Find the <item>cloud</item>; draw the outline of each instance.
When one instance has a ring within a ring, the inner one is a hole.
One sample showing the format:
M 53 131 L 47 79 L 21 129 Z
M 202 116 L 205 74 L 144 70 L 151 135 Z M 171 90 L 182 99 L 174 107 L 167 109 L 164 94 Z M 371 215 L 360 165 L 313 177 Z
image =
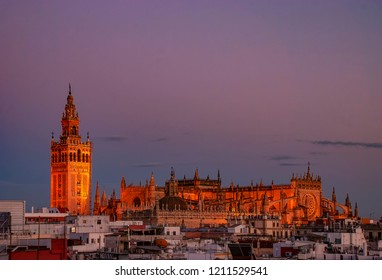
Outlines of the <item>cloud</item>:
M 277 161 L 292 160 L 297 159 L 297 157 L 290 156 L 286 155 L 278 155 L 276 156 L 270 157 L 270 160 Z
M 128 139 L 127 137 L 119 136 L 110 136 L 106 137 L 95 137 L 95 139 L 97 139 L 107 142 L 123 142 L 127 140 Z
M 382 143 L 376 143 L 378 142 L 370 143 L 361 142 L 341 141 L 334 141 L 324 140 L 321 140 L 317 141 L 311 141 L 312 144 L 323 146 L 335 146 L 354 147 L 373 148 L 382 148 Z
M 158 162 L 146 162 L 148 163 L 134 164 L 131 166 L 135 167 L 144 168 L 151 167 L 155 167 L 164 166 L 165 164 L 166 163 Z
M 269 159 L 273 161 L 281 161 L 279 165 L 282 166 L 304 166 L 307 164 L 305 163 L 296 163 L 292 161 L 300 159 L 297 157 L 286 155 L 277 155 L 269 158 Z
M 304 163 L 292 163 L 288 162 L 290 163 L 286 162 L 288 163 L 280 163 L 280 166 L 306 166 L 306 164 Z
M 318 156 L 323 155 L 328 155 L 328 153 L 327 152 L 313 151 L 308 154 L 315 156 L 318 155 Z

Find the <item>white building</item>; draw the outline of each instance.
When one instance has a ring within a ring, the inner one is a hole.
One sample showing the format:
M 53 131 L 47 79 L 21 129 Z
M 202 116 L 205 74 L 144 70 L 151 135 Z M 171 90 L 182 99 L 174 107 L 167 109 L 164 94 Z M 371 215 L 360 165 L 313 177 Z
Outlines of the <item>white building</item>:
M 73 244 L 69 246 L 69 250 L 73 252 L 81 253 L 88 252 L 96 252 L 103 249 L 105 246 L 105 235 L 110 233 L 110 216 L 74 216 L 72 217 L 68 217 L 67 221 L 68 225 L 68 238 L 71 239 Z
M 251 233 L 248 225 L 244 224 L 236 224 L 229 227 L 228 226 L 227 232 L 230 234 L 240 235 L 245 234 L 249 234 Z
M 10 220 L 11 218 L 10 225 L 10 231 L 11 229 L 13 235 L 23 235 L 24 233 L 25 217 L 25 201 L 21 200 L 0 200 L 0 212 L 10 213 Z
M 165 236 L 179 236 L 181 235 L 181 231 L 179 226 L 165 226 L 163 231 Z
M 350 229 L 346 231 L 328 232 L 315 232 L 315 234 L 320 235 L 326 238 L 326 242 L 336 251 L 340 253 L 357 254 L 361 252 L 365 257 L 367 254 L 367 242 L 364 236 L 363 231 L 361 227 Z

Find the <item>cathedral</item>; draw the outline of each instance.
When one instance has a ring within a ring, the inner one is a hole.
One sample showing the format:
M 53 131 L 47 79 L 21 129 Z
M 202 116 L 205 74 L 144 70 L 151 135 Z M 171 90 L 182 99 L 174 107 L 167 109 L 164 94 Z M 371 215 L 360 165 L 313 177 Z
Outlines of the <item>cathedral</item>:
M 309 163 L 307 170 L 303 175 L 292 175 L 289 183 L 265 185 L 261 182 L 257 184 L 252 183 L 247 186 L 241 186 L 231 183 L 229 187 L 222 187 L 219 170 L 216 179 L 200 178 L 198 168 L 193 178 L 176 178 L 175 171 L 171 169 L 170 180 L 166 181 L 165 186 L 161 187 L 155 184 L 155 179 L 153 173 L 145 185 L 126 185 L 125 177 L 122 177 L 120 189 L 120 198 L 116 199 L 115 190 L 108 203 L 104 200 L 103 205 L 100 201 L 99 195 L 95 197 L 94 208 L 94 214 L 111 214 L 119 219 L 128 218 L 146 218 L 159 224 L 170 224 L 199 226 L 214 223 L 225 224 L 228 217 L 251 216 L 279 216 L 283 224 L 293 224 L 297 225 L 306 224 L 322 217 L 331 217 L 335 219 L 341 219 L 358 217 L 358 209 L 357 204 L 353 212 L 348 194 L 343 204 L 337 201 L 334 187 L 331 199 L 325 198 L 322 194 L 321 177 L 312 175 Z
M 337 201 L 334 187 L 331 198 L 325 198 L 322 193 L 321 177 L 313 174 L 310 169 L 309 162 L 306 172 L 300 175 L 293 174 L 289 183 L 264 185 L 261 181 L 255 184 L 252 182 L 246 186 L 235 185 L 232 181 L 229 186 L 223 187 L 219 170 L 215 179 L 209 177 L 201 178 L 197 168 L 193 178 L 176 178 L 175 169 L 171 169 L 170 180 L 166 181 L 164 186 L 157 186 L 153 172 L 144 185 L 127 185 L 124 176 L 121 180 L 119 199 L 114 191 L 109 198 L 104 191 L 101 196 L 97 181 L 92 210 L 91 206 L 92 144 L 88 133 L 86 141 L 82 142 L 79 127 L 80 121 L 69 84 L 69 90 L 66 103 L 61 122 L 62 130 L 59 140 L 55 140 L 52 133 L 51 148 L 51 172 L 50 203 L 51 207 L 67 209 L 71 214 L 80 215 L 109 215 L 113 220 L 130 219 L 141 219 L 150 224 L 166 224 L 190 226 L 215 225 L 224 225 L 229 217 L 250 216 L 275 216 L 280 217 L 283 224 L 296 225 L 306 224 L 322 217 L 331 217 L 335 219 L 341 219 L 358 217 L 358 208 L 356 204 L 354 212 L 348 195 L 343 204 Z

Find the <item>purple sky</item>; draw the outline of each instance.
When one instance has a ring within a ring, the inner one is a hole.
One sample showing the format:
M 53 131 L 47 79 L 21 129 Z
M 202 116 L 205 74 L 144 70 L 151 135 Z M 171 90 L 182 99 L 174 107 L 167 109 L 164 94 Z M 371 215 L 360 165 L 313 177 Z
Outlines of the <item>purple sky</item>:
M 24 199 L 28 206 L 49 206 L 49 159 L 51 130 L 60 135 L 60 122 L 70 82 L 81 121 L 80 131 L 84 139 L 88 130 L 94 145 L 93 168 L 93 187 L 96 181 L 109 193 L 115 188 L 118 192 L 121 177 L 125 175 L 127 182 L 142 183 L 154 172 L 157 184 L 163 185 L 173 165 L 178 177 L 192 177 L 197 166 L 201 176 L 215 178 L 219 168 L 225 187 L 233 180 L 235 184 L 248 185 L 251 179 L 268 184 L 288 183 L 293 173 L 303 174 L 310 160 L 312 172 L 322 177 L 324 195 L 329 196 L 334 185 L 338 200 L 343 202 L 348 192 L 353 205 L 357 202 L 362 216 L 378 218 L 382 215 L 382 1 L 222 1 L 114 1 L 110 4 L 106 1 L 2 1 L 0 8 L 0 199 Z

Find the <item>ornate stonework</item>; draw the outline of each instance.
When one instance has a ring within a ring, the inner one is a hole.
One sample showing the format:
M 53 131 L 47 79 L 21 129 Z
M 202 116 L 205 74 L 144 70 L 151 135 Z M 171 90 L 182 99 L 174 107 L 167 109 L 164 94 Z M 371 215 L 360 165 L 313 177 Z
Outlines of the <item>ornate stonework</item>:
M 50 206 L 53 207 L 68 209 L 73 214 L 90 214 L 91 200 L 91 180 L 92 166 L 91 162 L 92 158 L 92 143 L 88 136 L 85 142 L 82 142 L 79 130 L 80 120 L 74 103 L 70 84 L 69 91 L 61 122 L 62 128 L 62 132 L 58 141 L 55 141 L 53 133 L 51 143 L 51 172 L 50 195 Z
M 209 176 L 205 179 L 200 178 L 196 169 L 194 179 L 175 179 L 175 172 L 171 170 L 171 180 L 167 181 L 164 187 L 155 186 L 154 175 L 151 175 L 150 184 L 135 186 L 131 184 L 127 187 L 124 177 L 121 183 L 121 198 L 114 200 L 114 204 L 119 205 L 118 212 L 112 214 L 120 218 L 127 217 L 138 217 L 142 219 L 146 218 L 152 222 L 168 224 L 201 225 L 215 220 L 215 224 L 224 224 L 225 216 L 237 217 L 241 216 L 264 215 L 276 216 L 280 217 L 283 224 L 294 224 L 299 225 L 308 223 L 324 216 L 330 216 L 341 219 L 352 215 L 350 201 L 347 197 L 344 205 L 323 197 L 322 192 L 321 177 L 311 174 L 309 165 L 305 175 L 297 176 L 293 174 L 289 184 L 274 185 L 273 181 L 271 185 L 265 185 L 261 183 L 255 185 L 251 182 L 250 186 L 238 186 L 231 183 L 229 187 L 221 187 L 220 171 L 217 179 L 211 180 Z M 99 214 L 104 213 L 110 214 L 113 212 L 107 207 L 101 208 Z

